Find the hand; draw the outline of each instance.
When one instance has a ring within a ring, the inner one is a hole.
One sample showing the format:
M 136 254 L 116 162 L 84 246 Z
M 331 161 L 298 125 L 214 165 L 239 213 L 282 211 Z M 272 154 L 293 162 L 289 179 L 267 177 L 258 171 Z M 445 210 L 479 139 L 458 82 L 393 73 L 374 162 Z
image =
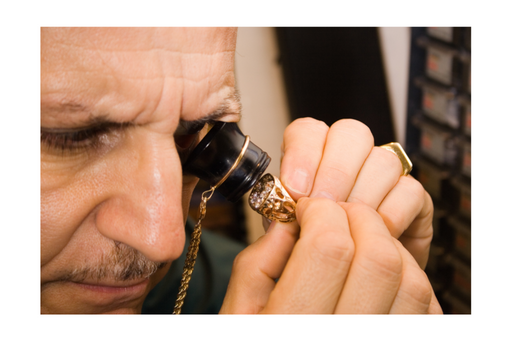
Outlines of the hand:
M 297 204 L 297 223 L 275 223 L 269 232 L 239 254 L 234 264 L 232 275 L 221 313 L 310 313 L 395 313 L 399 314 L 420 313 L 442 313 L 441 309 L 426 275 L 406 249 L 390 233 L 380 215 L 366 204 L 356 203 L 336 203 L 332 200 L 320 198 L 301 198 Z M 298 233 L 300 224 L 300 237 L 297 241 Z
M 293 198 L 297 200 L 302 197 L 325 197 L 335 201 L 363 203 L 376 210 L 382 217 L 392 236 L 399 240 L 414 257 L 422 269 L 426 267 L 433 231 L 432 225 L 433 209 L 432 200 L 420 183 L 411 176 L 401 176 L 402 168 L 398 157 L 390 151 L 374 146 L 373 136 L 367 126 L 355 120 L 345 119 L 336 122 L 329 128 L 325 123 L 309 118 L 295 120 L 286 129 L 282 146 L 281 181 Z
M 295 200 L 306 197 L 331 199 L 322 201 L 330 203 L 319 207 L 317 212 L 304 213 L 305 199 L 299 200 L 297 213 L 301 231 L 299 242 L 299 225 L 295 223 L 288 224 L 272 223 L 270 232 L 240 254 L 235 263 L 232 277 L 222 312 L 312 312 L 305 307 L 317 307 L 318 300 L 333 302 L 333 298 L 341 292 L 352 292 L 358 288 L 344 289 L 350 283 L 368 283 L 368 288 L 379 285 L 378 274 L 392 275 L 395 285 L 400 273 L 402 279 L 395 294 L 388 292 L 388 298 L 400 300 L 408 291 L 408 281 L 416 281 L 429 289 L 430 312 L 440 310 L 423 270 L 426 264 L 432 232 L 432 220 L 433 206 L 430 198 L 419 183 L 410 176 L 401 176 L 401 165 L 396 155 L 386 150 L 373 146 L 373 136 L 365 125 L 353 120 L 340 120 L 330 128 L 322 122 L 312 119 L 300 119 L 295 121 L 286 129 L 282 148 L 281 181 Z M 401 266 L 387 262 L 385 242 L 382 247 L 375 239 L 360 237 L 369 232 L 364 229 L 351 239 L 347 231 L 359 231 L 366 216 L 354 222 L 347 218 L 351 210 L 344 210 L 334 202 L 358 203 L 373 215 L 375 226 L 386 227 L 386 232 L 398 252 Z M 365 268 L 364 258 L 380 264 L 374 266 L 376 273 L 373 281 L 348 269 Z M 373 312 L 370 305 L 349 305 L 336 303 L 333 312 Z M 389 312 L 400 312 L 407 299 L 393 308 L 381 297 L 382 305 L 390 308 Z M 329 265 L 343 267 L 332 273 L 323 271 Z M 291 299 L 295 304 L 295 309 L 290 309 L 290 302 L 281 298 Z M 345 231 L 345 236 L 340 237 L 332 231 Z M 364 245 L 354 253 L 352 249 L 356 244 Z M 313 311 L 329 312 L 328 308 Z M 331 281 L 333 273 L 338 280 Z M 315 218 L 301 220 L 303 216 Z M 277 287 L 274 281 L 280 277 Z M 297 281 L 284 278 L 303 279 Z M 331 283 L 330 289 L 324 286 Z M 355 299 L 362 298 L 356 294 Z M 379 296 L 378 290 L 373 293 Z M 332 250 L 336 255 L 330 255 Z

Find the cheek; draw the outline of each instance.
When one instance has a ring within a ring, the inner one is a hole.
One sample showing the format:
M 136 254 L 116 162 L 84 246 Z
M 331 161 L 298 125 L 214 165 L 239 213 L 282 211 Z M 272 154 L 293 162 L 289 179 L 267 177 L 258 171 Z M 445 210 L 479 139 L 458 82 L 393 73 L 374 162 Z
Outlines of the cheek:
M 75 231 L 86 216 L 95 206 L 94 194 L 101 192 L 104 173 L 95 174 L 90 170 L 94 168 L 94 160 L 89 159 L 86 154 L 62 157 L 41 149 L 41 205 L 40 210 L 41 238 L 41 266 L 47 263 L 64 249 Z
M 62 225 L 55 223 L 58 221 L 64 219 L 68 219 L 69 217 L 65 212 L 67 208 L 66 205 L 67 200 L 62 196 L 57 193 L 46 193 L 41 190 L 41 265 L 44 265 L 62 250 L 67 243 L 74 229 L 63 229 L 62 226 L 69 226 L 64 221 Z
M 61 173 L 57 176 L 51 173 L 46 174 L 42 171 L 41 178 L 41 265 L 44 265 L 63 250 L 68 243 L 72 236 L 90 211 L 94 209 L 96 203 L 94 194 L 100 192 L 101 184 L 101 178 L 90 179 L 86 176 L 74 174 L 67 174 Z
M 112 178 L 113 167 L 107 166 L 120 161 L 107 152 L 88 155 L 84 153 L 71 156 L 58 156 L 42 150 L 41 157 L 41 265 L 46 264 L 66 247 L 76 231 L 85 219 L 104 198 L 103 194 Z
M 41 262 L 43 266 L 59 255 L 70 255 L 78 237 L 80 245 L 93 237 L 101 235 L 107 239 L 122 242 L 156 259 L 173 257 L 183 248 L 184 238 L 182 210 L 179 206 L 183 202 L 183 212 L 188 211 L 188 203 L 197 180 L 185 179 L 182 191 L 181 167 L 177 153 L 167 135 L 161 139 L 159 134 L 140 134 L 135 132 L 128 138 L 108 153 L 92 158 L 78 166 L 61 167 L 58 163 L 52 164 L 47 162 L 41 166 Z

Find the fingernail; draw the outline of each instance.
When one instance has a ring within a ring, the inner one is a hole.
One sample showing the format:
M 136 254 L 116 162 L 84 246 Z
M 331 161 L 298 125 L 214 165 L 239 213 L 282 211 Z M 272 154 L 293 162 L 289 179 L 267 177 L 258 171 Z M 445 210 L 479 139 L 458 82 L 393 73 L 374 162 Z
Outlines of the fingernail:
M 299 169 L 295 169 L 293 174 L 286 184 L 289 189 L 293 191 L 297 194 L 300 194 L 307 195 L 308 189 L 310 184 L 309 175 L 305 170 L 298 168 Z

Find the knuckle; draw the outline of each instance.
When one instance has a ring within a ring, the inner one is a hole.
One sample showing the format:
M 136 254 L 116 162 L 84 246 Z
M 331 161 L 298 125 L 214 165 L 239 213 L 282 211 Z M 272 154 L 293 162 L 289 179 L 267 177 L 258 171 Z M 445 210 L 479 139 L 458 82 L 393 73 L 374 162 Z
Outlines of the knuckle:
M 408 229 L 410 224 L 417 218 L 427 220 L 431 218 L 429 215 L 433 214 L 433 205 L 429 196 L 420 183 L 412 177 L 401 177 L 396 187 L 400 187 L 401 200 L 406 200 L 407 205 L 403 206 L 393 206 L 379 207 L 378 211 L 393 237 L 398 238 Z
M 237 254 L 233 262 L 233 271 L 237 270 L 238 269 L 245 269 L 250 259 L 249 251 L 247 248 L 243 250 L 238 254 Z
M 332 215 L 330 219 L 323 216 L 319 217 L 319 212 L 326 211 L 332 212 L 336 211 L 340 214 L 335 216 L 342 220 L 345 215 L 343 208 L 331 200 L 320 198 L 312 198 L 305 200 L 299 200 L 297 211 L 299 223 L 304 223 L 298 243 L 302 245 L 307 251 L 306 253 L 319 265 L 337 268 L 347 263 L 351 263 L 355 253 L 355 244 L 348 230 L 341 229 L 336 222 L 333 222 Z M 314 228 L 305 228 L 308 222 L 314 222 Z
M 425 311 L 427 310 L 431 302 L 432 294 L 432 289 L 425 273 L 418 268 L 414 273 L 407 273 L 404 277 L 400 289 L 409 299 L 411 303 L 414 303 L 420 306 L 423 306 Z
M 345 203 L 343 208 L 347 213 L 350 216 L 360 216 L 377 215 L 376 211 L 372 208 L 367 205 L 367 204 L 360 202 L 352 202 L 348 203 Z
M 409 220 L 404 211 L 402 210 L 396 210 L 383 210 L 379 211 L 380 215 L 391 234 L 395 238 L 399 238 L 403 233 L 408 226 Z
M 421 237 L 425 240 L 427 244 L 425 253 L 426 252 L 428 256 L 428 254 L 430 246 L 430 244 L 432 241 L 434 234 L 433 224 L 431 223 L 426 226 L 424 233 Z
M 295 120 L 290 124 L 286 127 L 284 135 L 286 136 L 293 132 L 294 130 L 299 129 L 307 129 L 310 131 L 326 133 L 329 128 L 325 122 L 309 117 L 299 118 Z
M 323 165 L 322 172 L 322 179 L 331 190 L 337 187 L 336 184 L 340 183 L 344 183 L 351 180 L 356 177 L 356 174 L 350 174 L 341 162 L 334 161 L 330 164 Z
M 411 177 L 405 177 L 406 183 L 408 187 L 408 191 L 409 199 L 414 205 L 416 219 L 418 219 L 424 223 L 421 225 L 427 226 L 431 223 L 433 218 L 434 212 L 434 207 L 432 199 L 428 193 L 424 189 L 420 182 Z
M 335 267 L 341 266 L 342 264 L 351 263 L 353 259 L 355 251 L 355 246 L 353 240 L 348 236 L 336 231 L 317 233 L 316 235 L 310 238 L 310 253 L 311 257 L 315 258 L 319 264 Z
M 374 144 L 374 138 L 372 133 L 369 127 L 363 123 L 359 121 L 352 119 L 342 119 L 335 122 L 331 127 L 331 129 L 336 130 L 341 130 L 350 133 L 351 135 L 356 136 L 364 142 L 369 143 L 372 147 Z
M 424 206 L 425 204 L 424 210 L 426 211 L 426 215 L 425 215 L 427 219 L 432 220 L 434 213 L 434 206 L 433 201 L 430 195 L 425 191 L 423 191 L 424 199 Z
M 410 195 L 415 199 L 415 201 L 422 203 L 425 201 L 425 194 L 426 192 L 420 182 L 411 177 L 404 177 L 404 181 L 406 181 L 406 185 L 408 186 Z
M 399 282 L 402 276 L 403 262 L 399 252 L 393 243 L 382 241 L 382 238 L 375 238 L 374 246 L 366 250 L 363 256 L 364 266 L 367 270 L 379 277 L 383 278 L 387 278 L 392 281 Z
M 383 170 L 391 170 L 395 173 L 401 174 L 402 170 L 402 165 L 399 158 L 392 152 L 383 148 L 377 147 L 373 147 L 372 155 L 376 160 Z
M 368 203 L 363 199 L 358 196 L 360 195 L 354 195 L 352 192 L 347 200 L 347 202 L 353 203 L 362 204 L 368 205 Z
M 301 198 L 297 203 L 297 213 L 301 212 L 300 216 L 305 215 L 313 217 L 316 217 L 319 213 L 329 211 L 338 208 L 339 206 L 331 200 L 324 198 Z
M 319 159 L 328 131 L 329 127 L 324 122 L 311 118 L 301 118 L 294 121 L 285 128 L 281 150 L 281 160 L 286 160 L 287 168 L 294 168 L 293 165 L 298 164 L 305 166 L 307 168 L 313 168 L 318 165 Z
M 328 129 L 328 127 L 326 123 L 320 120 L 315 119 L 311 117 L 302 117 L 304 118 L 299 118 L 293 121 L 292 124 L 303 124 L 314 125 L 318 127 L 323 127 L 324 129 Z

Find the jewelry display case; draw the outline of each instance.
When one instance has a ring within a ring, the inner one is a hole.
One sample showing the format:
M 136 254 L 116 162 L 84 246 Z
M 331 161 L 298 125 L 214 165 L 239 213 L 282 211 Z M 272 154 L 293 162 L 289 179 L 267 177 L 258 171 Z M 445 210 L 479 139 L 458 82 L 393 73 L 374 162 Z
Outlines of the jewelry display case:
M 424 28 L 416 27 L 411 29 L 411 47 L 407 115 L 407 135 L 406 150 L 413 160 L 415 166 L 412 173 L 424 186 L 433 199 L 435 209 L 434 224 L 434 237 L 432 242 L 429 261 L 426 270 L 444 312 L 455 314 L 471 314 L 471 27 L 434 27 Z

